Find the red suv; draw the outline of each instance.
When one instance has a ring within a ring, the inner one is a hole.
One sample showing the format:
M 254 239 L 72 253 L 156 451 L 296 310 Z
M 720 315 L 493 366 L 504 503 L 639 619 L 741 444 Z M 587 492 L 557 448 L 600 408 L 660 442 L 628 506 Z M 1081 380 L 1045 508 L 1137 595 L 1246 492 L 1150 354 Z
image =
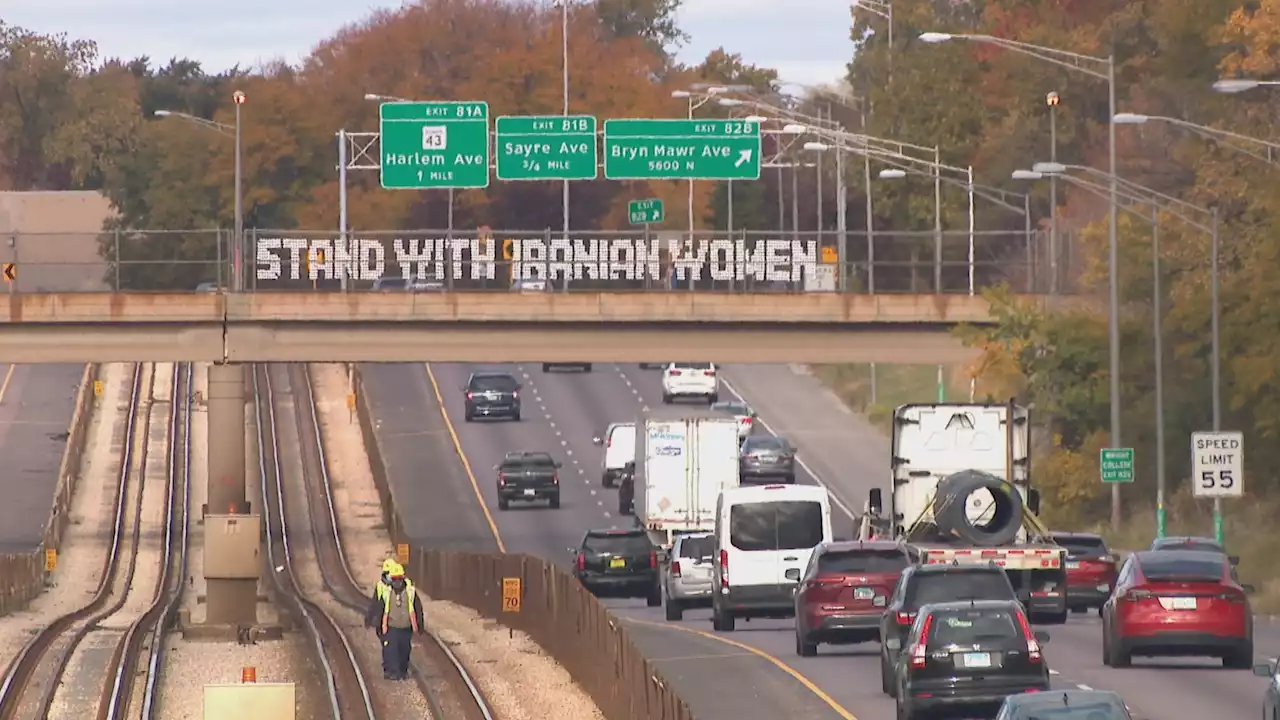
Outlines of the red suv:
M 1052 536 L 1053 541 L 1067 550 L 1066 568 L 1067 580 L 1067 599 L 1069 608 L 1075 612 L 1085 612 L 1091 607 L 1097 607 L 1099 612 L 1114 588 L 1118 571 L 1115 556 L 1110 552 L 1101 536 L 1091 533 L 1055 532 Z
M 1104 664 L 1113 667 L 1128 667 L 1133 656 L 1218 656 L 1227 668 L 1251 669 L 1253 656 L 1253 620 L 1247 595 L 1253 588 L 1235 582 L 1228 559 L 1219 553 L 1163 550 L 1134 553 L 1126 560 L 1120 571 L 1115 591 L 1102 608 Z
M 879 639 L 880 620 L 903 570 L 913 563 L 914 559 L 905 547 L 894 542 L 855 541 L 826 543 L 815 548 L 806 573 L 798 587 L 795 598 L 795 632 L 797 653 L 805 657 L 816 655 L 818 643 L 841 644 L 866 642 Z

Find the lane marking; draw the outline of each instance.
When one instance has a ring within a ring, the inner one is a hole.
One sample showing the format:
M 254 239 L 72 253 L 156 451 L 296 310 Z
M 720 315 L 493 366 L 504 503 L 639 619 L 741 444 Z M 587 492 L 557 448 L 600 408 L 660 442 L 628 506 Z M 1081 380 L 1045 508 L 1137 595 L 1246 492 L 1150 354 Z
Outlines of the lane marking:
M 797 454 L 795 459 L 797 464 L 811 476 L 817 484 L 827 490 L 833 503 L 843 510 L 850 520 L 857 520 L 858 516 L 842 499 L 831 485 L 825 481 Z M 730 393 L 736 397 L 738 401 L 749 406 L 752 406 L 735 387 L 725 378 L 721 376 L 720 381 Z M 757 414 L 756 422 L 774 437 L 782 437 L 763 417 Z
M 485 500 L 469 461 L 461 445 L 459 437 L 448 413 L 439 385 L 429 362 L 424 364 L 425 369 L 447 430 L 468 479 L 500 553 L 507 553 L 505 545 L 493 516 Z
M 10 364 L 8 367 L 3 379 L 2 383 L 0 383 L 0 404 L 2 404 L 6 395 L 16 367 L 16 364 Z
M 793 678 L 845 720 L 859 720 L 854 714 L 844 707 L 799 671 L 772 654 L 749 645 L 708 632 L 685 626 L 662 623 L 634 618 L 618 616 L 627 622 L 683 632 L 732 646 L 766 661 Z
M 716 654 L 679 656 L 653 658 L 649 658 L 649 662 L 676 662 L 685 661 L 710 660 L 735 657 L 755 657 L 752 653 L 742 652 L 726 652 L 728 653 Z

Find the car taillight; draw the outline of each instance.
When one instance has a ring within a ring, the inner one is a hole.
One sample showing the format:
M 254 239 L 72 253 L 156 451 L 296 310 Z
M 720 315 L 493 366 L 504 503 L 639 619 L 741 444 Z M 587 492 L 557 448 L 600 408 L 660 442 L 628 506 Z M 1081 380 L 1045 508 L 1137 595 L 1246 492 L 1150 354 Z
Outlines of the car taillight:
M 933 616 L 931 615 L 926 617 L 919 639 L 918 643 L 912 646 L 910 653 L 910 664 L 912 668 L 921 668 L 925 667 L 926 661 L 926 655 L 925 650 L 933 621 Z
M 658 568 L 658 562 L 657 555 L 656 551 L 650 551 L 649 556 L 649 563 L 651 568 Z
M 915 613 L 897 612 L 895 616 L 896 622 L 900 625 L 909 625 L 914 621 Z
M 584 553 L 580 553 L 577 555 L 576 566 L 578 570 L 585 570 L 586 562 L 586 557 Z
M 558 485 L 558 472 L 553 472 L 552 479 L 552 483 Z
M 709 376 L 714 377 L 716 373 L 712 370 L 707 370 L 703 371 L 703 376 Z
M 1035 637 L 1025 613 L 1018 612 L 1017 617 L 1027 643 L 1028 653 L 1028 660 L 1031 662 L 1040 662 L 1042 659 L 1040 646 L 1038 641 Z
M 474 398 L 474 393 L 470 392 L 466 392 L 466 398 L 469 400 Z
M 1130 590 L 1121 597 L 1126 601 L 1135 602 L 1146 599 L 1150 599 L 1154 597 L 1153 593 L 1145 590 Z
M 498 478 L 500 486 L 505 486 L 507 483 L 507 477 L 505 473 L 500 473 Z
M 1214 597 L 1234 603 L 1243 604 L 1247 602 L 1247 598 L 1243 592 L 1234 590 L 1227 590 Z
M 671 565 L 670 572 L 672 577 L 681 577 L 681 569 L 680 565 L 678 561 L 673 561 Z
M 729 586 L 729 557 L 726 550 L 721 550 L 719 555 L 720 577 L 721 587 L 726 588 Z

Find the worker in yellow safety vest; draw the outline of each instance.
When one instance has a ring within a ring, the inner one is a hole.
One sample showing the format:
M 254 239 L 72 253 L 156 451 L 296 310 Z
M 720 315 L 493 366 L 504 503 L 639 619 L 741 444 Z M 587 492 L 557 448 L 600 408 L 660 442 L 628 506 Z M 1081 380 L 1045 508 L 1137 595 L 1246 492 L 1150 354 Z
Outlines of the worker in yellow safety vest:
M 372 601 L 380 601 L 384 593 L 389 590 L 390 584 L 390 578 L 393 573 L 398 572 L 403 575 L 404 569 L 395 559 L 387 558 L 383 563 L 379 580 L 375 587 Z
M 415 586 L 405 578 L 403 568 L 399 567 L 391 571 L 388 591 L 383 594 L 380 601 L 372 602 L 366 617 L 366 621 L 378 618 L 378 628 L 381 641 L 384 670 L 384 679 L 405 680 L 408 676 L 412 634 L 425 632 L 424 620 L 422 607 L 418 600 Z

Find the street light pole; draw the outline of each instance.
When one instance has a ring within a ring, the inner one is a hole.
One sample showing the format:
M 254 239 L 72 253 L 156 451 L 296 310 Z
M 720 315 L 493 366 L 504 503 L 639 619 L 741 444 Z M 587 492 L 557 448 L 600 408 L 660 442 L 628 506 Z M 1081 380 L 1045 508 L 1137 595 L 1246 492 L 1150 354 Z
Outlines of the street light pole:
M 1219 266 L 1220 246 L 1218 209 L 1212 207 L 1211 234 L 1211 397 L 1213 431 L 1220 431 L 1222 422 L 1221 411 L 1220 326 L 1219 279 Z M 1224 530 L 1221 498 L 1214 498 L 1214 519 L 1215 537 L 1220 543 L 1224 541 Z
M 568 10 L 569 0 L 560 0 L 562 25 L 562 69 L 563 91 L 563 115 L 568 116 L 569 112 L 569 65 L 568 42 Z M 570 186 L 568 180 L 564 180 L 562 187 L 562 230 L 565 238 L 568 238 L 570 225 Z M 451 199 L 450 204 L 450 213 L 452 216 L 452 208 L 453 204 Z M 453 223 L 451 218 L 449 223 L 451 228 Z
M 235 246 L 235 281 L 234 286 L 236 290 L 241 291 L 246 289 L 243 224 L 242 158 L 241 108 L 247 98 L 242 91 L 237 91 L 232 94 L 235 107 L 234 140 L 234 211 L 235 215 L 234 224 Z
M 943 292 L 942 280 L 943 276 L 942 268 L 943 258 L 941 203 L 941 173 L 940 150 L 935 148 L 933 173 L 934 177 L 934 197 L 935 201 L 934 228 L 935 247 L 934 252 L 934 292 L 939 294 Z
M 1165 503 L 1166 469 L 1164 398 L 1164 366 L 1162 332 L 1162 324 L 1161 253 L 1158 209 L 1153 206 L 1151 214 L 1152 230 L 1153 274 L 1153 324 L 1155 380 L 1157 508 L 1157 537 L 1165 537 L 1167 528 L 1167 517 Z
M 347 205 L 347 172 L 348 168 L 347 143 L 347 136 L 344 128 L 337 133 L 338 141 L 339 208 L 339 234 L 341 243 L 346 247 L 348 222 Z M 345 269 L 340 274 L 340 287 L 343 292 L 348 291 L 348 275 Z
M 1111 429 L 1110 446 L 1114 448 L 1122 447 L 1121 431 L 1120 336 L 1119 320 L 1118 265 L 1118 180 L 1116 164 L 1116 125 L 1114 118 L 1116 111 L 1116 91 L 1114 55 L 1107 55 L 1107 77 L 1109 96 L 1109 170 L 1110 202 L 1108 263 L 1109 267 L 1109 345 L 1110 419 Z M 1120 483 L 1111 483 L 1111 526 L 1113 531 L 1119 530 L 1123 520 L 1120 489 Z
M 1058 287 L 1058 230 L 1057 203 L 1057 177 L 1050 177 L 1050 221 L 1049 250 L 1049 270 L 1050 274 L 1049 295 L 1056 296 Z M 1059 95 L 1055 92 L 1049 92 L 1046 97 L 1046 102 L 1049 108 L 1050 128 L 1050 162 L 1058 162 L 1057 155 L 1056 109 L 1059 103 Z
M 968 212 L 968 294 L 972 297 L 975 293 L 976 258 L 975 245 L 975 217 L 973 185 L 973 167 L 968 165 L 967 170 Z

